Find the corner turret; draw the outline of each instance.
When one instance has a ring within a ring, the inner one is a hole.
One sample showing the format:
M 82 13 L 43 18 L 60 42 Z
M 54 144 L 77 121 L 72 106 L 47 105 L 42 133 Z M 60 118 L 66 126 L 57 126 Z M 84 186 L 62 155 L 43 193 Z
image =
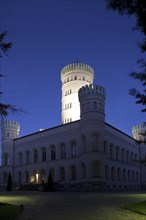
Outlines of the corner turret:
M 91 84 L 89 85 L 83 86 L 83 87 L 79 89 L 79 94 L 78 92 L 79 97 L 81 112 L 81 119 L 82 121 L 93 120 L 94 123 L 105 123 L 105 90 L 103 86 Z

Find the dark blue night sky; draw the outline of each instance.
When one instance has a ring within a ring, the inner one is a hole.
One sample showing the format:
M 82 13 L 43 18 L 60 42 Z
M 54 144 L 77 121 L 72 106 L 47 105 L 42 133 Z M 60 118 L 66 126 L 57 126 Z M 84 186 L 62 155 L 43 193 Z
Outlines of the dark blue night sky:
M 6 30 L 8 33 L 7 41 L 13 42 L 13 47 L 9 52 L 9 56 L 2 57 L 1 66 L 1 72 L 7 75 L 2 81 L 2 86 L 4 93 L 1 100 L 5 103 L 13 104 L 27 112 L 29 114 L 21 113 L 13 115 L 9 115 L 8 119 L 13 120 L 18 120 L 21 124 L 21 136 L 38 131 L 41 128 L 49 128 L 61 124 L 61 88 L 60 71 L 66 65 L 75 62 L 78 55 L 78 61 L 89 64 L 95 71 L 95 78 L 94 83 L 99 84 L 104 86 L 106 90 L 106 121 L 117 128 L 130 135 L 132 126 L 142 124 L 144 120 L 144 114 L 140 112 L 141 106 L 135 104 L 135 99 L 128 94 L 129 88 L 136 87 L 141 89 L 139 82 L 129 77 L 129 73 L 133 70 L 138 70 L 137 61 L 141 56 L 140 51 L 137 45 L 142 38 L 141 34 L 132 30 L 135 24 L 134 17 L 121 16 L 114 12 L 106 9 L 106 5 L 104 0 L 77 0 L 60 1 L 42 0 L 1 0 L 1 18 L 1 32 Z

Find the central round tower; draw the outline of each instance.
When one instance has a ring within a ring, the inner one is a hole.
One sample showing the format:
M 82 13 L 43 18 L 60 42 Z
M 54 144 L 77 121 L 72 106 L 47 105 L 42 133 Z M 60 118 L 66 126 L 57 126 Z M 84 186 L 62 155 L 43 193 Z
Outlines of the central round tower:
M 64 124 L 72 122 L 80 119 L 80 106 L 78 96 L 78 90 L 83 86 L 88 85 L 93 83 L 94 75 L 94 71 L 89 65 L 77 62 L 76 63 L 70 64 L 64 67 L 61 71 L 62 91 L 62 123 Z

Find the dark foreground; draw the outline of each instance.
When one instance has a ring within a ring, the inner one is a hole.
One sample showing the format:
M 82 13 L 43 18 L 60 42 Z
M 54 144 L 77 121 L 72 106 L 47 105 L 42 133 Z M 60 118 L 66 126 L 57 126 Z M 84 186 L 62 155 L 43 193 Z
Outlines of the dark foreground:
M 146 220 L 146 216 L 130 211 L 123 209 L 124 204 L 128 204 L 127 205 L 141 201 L 146 200 L 146 192 L 85 192 L 22 192 L 18 192 L 2 192 L 0 196 L 0 202 L 6 202 L 11 203 L 17 205 L 24 205 L 24 210 L 18 216 L 15 220 Z

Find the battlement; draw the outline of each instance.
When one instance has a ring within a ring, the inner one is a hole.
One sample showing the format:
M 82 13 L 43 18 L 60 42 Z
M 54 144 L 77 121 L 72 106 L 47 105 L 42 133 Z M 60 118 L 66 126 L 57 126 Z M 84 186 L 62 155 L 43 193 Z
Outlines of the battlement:
M 90 77 L 94 77 L 94 70 L 88 65 L 83 63 L 75 62 L 77 63 L 73 63 L 65 66 L 61 71 L 61 78 L 62 78 L 70 73 L 72 73 L 78 71 L 82 71 L 86 72 L 92 76 Z
M 99 96 L 99 95 L 104 99 L 105 99 L 105 95 L 106 95 L 104 87 L 99 85 L 91 84 L 89 85 L 83 86 L 83 87 L 79 89 L 78 96 L 79 94 L 79 99 L 86 98 L 84 97 Z

